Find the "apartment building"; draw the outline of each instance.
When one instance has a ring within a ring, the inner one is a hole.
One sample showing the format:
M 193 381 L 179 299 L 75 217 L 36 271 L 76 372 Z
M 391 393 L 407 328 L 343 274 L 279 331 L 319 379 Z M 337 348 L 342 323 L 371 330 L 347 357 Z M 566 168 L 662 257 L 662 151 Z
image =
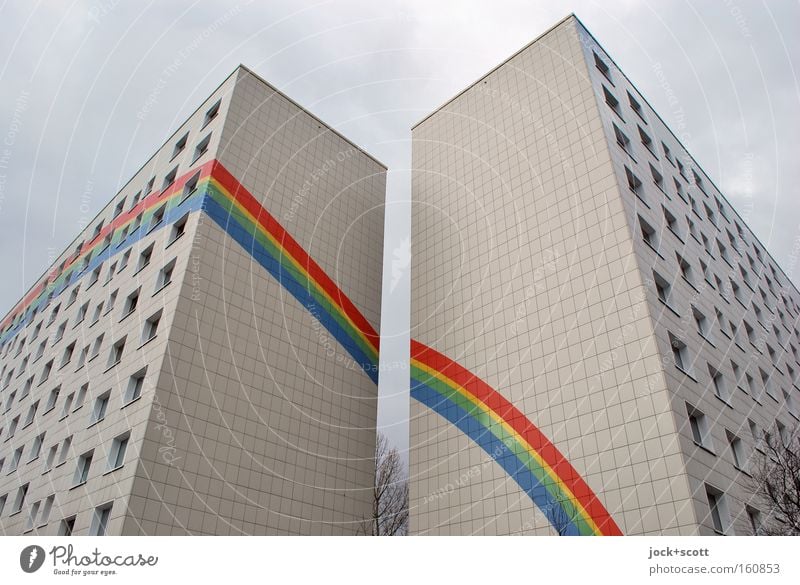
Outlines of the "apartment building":
M 386 167 L 243 66 L 237 68 L 118 192 L 2 321 L 0 332 L 0 531 L 4 534 L 83 535 L 230 534 L 354 534 L 371 514 L 377 396 L 377 332 L 379 324 Z
M 411 532 L 420 534 L 754 534 L 770 518 L 748 489 L 749 469 L 769 432 L 788 440 L 800 417 L 800 295 L 788 278 L 690 153 L 577 18 L 569 16 L 418 123 L 413 129 L 412 299 Z

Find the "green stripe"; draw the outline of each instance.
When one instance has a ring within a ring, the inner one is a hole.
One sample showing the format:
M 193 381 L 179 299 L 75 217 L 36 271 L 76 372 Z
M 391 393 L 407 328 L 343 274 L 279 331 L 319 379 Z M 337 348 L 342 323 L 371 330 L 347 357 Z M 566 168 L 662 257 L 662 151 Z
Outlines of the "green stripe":
M 308 290 L 318 304 L 335 319 L 338 323 L 358 345 L 365 354 L 373 363 L 377 363 L 378 355 L 374 347 L 365 341 L 350 322 L 346 319 L 340 307 L 329 300 L 314 281 L 310 279 L 307 273 L 297 268 L 291 261 L 290 257 L 282 249 L 278 248 L 260 228 L 260 226 L 240 210 L 229 197 L 211 183 L 208 188 L 209 195 L 228 212 L 231 217 L 263 246 L 270 256 L 277 260 L 283 268 L 303 286 Z
M 535 460 L 524 445 L 491 417 L 486 409 L 480 407 L 470 400 L 460 392 L 437 377 L 433 376 L 416 366 L 411 366 L 411 374 L 413 378 L 431 388 L 444 398 L 454 403 L 464 410 L 503 443 L 511 452 L 515 454 L 553 498 L 564 510 L 568 517 L 572 519 L 582 534 L 594 534 L 594 531 L 574 504 L 571 496 L 549 477 L 542 465 Z

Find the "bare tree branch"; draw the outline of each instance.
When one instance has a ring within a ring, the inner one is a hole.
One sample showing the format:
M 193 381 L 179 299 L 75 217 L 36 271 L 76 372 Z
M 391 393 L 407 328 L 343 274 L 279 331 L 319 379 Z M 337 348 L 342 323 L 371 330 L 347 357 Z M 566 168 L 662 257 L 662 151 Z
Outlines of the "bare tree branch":
M 359 531 L 360 534 L 384 536 L 398 536 L 407 535 L 408 531 L 409 511 L 409 492 L 408 479 L 400 456 L 395 448 L 390 448 L 386 437 L 379 433 L 377 437 L 375 453 L 375 477 L 373 491 L 373 511 L 371 521 L 365 522 Z
M 766 510 L 768 517 L 757 530 L 758 534 L 773 535 L 800 535 L 800 436 L 796 432 L 785 440 L 780 431 L 773 434 L 765 433 L 763 441 L 763 453 L 755 458 L 751 465 L 752 478 L 748 486 L 750 492 Z

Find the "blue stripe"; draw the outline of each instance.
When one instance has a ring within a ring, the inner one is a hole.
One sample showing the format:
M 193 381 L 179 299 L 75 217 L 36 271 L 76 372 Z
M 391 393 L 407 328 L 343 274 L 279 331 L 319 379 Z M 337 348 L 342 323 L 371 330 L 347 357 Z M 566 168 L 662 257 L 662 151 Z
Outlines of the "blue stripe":
M 240 224 L 237 218 L 210 196 L 205 198 L 203 208 L 206 214 L 246 251 L 282 285 L 284 289 L 303 305 L 347 351 L 354 360 L 377 385 L 378 379 L 377 368 L 358 345 L 328 311 L 316 301 L 307 286 L 303 286 L 277 259 L 273 257 L 255 237 L 255 235 Z
M 43 309 L 56 299 L 68 288 L 88 275 L 102 263 L 128 249 L 147 235 L 164 229 L 179 219 L 186 213 L 201 209 L 202 204 L 205 194 L 206 182 L 193 195 L 184 201 L 177 203 L 170 202 L 162 222 L 151 231 L 147 230 L 142 226 L 132 233 L 128 234 L 122 245 L 112 239 L 110 246 L 100 254 L 95 257 L 93 252 L 87 267 L 79 271 L 73 270 L 68 277 L 63 280 L 62 284 L 54 289 L 49 299 L 46 294 L 40 297 L 25 309 L 15 326 L 10 329 L 0 340 L 3 343 L 14 336 L 31 321 L 34 316 L 34 310 Z M 153 209 L 159 207 L 155 205 L 147 209 Z
M 411 378 L 411 396 L 444 418 L 459 429 L 491 456 L 531 499 L 546 517 L 552 526 L 557 530 L 559 525 L 563 526 L 565 535 L 581 535 L 574 521 L 568 520 L 570 516 L 545 488 L 521 460 L 500 440 L 459 405 L 422 382 Z

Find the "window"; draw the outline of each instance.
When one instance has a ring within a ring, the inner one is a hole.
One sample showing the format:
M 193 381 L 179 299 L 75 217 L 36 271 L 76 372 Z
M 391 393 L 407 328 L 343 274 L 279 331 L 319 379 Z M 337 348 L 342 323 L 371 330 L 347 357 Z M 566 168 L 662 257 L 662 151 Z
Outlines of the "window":
M 776 427 L 778 432 L 778 436 L 781 442 L 784 447 L 789 445 L 790 441 L 790 437 L 788 433 L 787 429 L 785 425 L 779 421 L 776 421 Z
M 53 343 L 55 343 L 62 339 L 66 329 L 67 325 L 67 321 L 65 320 L 58 328 L 56 331 L 53 341 Z
M 713 253 L 710 242 L 707 237 L 703 234 L 701 232 L 701 238 L 703 246 L 707 253 L 713 257 Z
M 717 226 L 716 215 L 706 203 L 703 204 L 705 211 L 706 215 L 710 222 L 715 226 Z
M 108 503 L 95 509 L 90 529 L 89 534 L 95 536 L 103 536 L 107 533 L 108 524 L 112 507 L 112 503 Z
M 704 184 L 702 179 L 697 172 L 693 169 L 692 168 L 692 173 L 694 182 L 697 187 L 704 193 L 706 192 Z
M 766 391 L 767 395 L 776 400 L 777 400 L 774 392 L 774 388 L 772 383 L 771 376 L 762 369 L 759 368 L 759 371 L 763 386 L 764 390 Z
M 747 387 L 747 389 L 752 396 L 757 399 L 760 399 L 760 394 L 761 394 L 756 386 L 754 378 L 749 373 L 745 373 L 745 380 Z
M 104 283 L 105 284 L 106 284 L 111 281 L 113 277 L 116 270 L 117 265 L 116 261 L 109 266 L 109 268 L 106 279 Z
M 65 348 L 62 359 L 61 366 L 62 367 L 69 363 L 71 359 L 74 352 L 75 346 L 75 342 L 72 342 Z
M 41 450 L 45 437 L 45 433 L 42 433 L 35 438 L 29 456 L 29 461 L 32 461 L 39 457 Z
M 195 193 L 197 189 L 199 181 L 201 175 L 201 171 L 197 171 L 191 178 L 187 180 L 184 186 L 182 201 L 185 200 Z
M 88 345 L 81 349 L 76 367 L 76 370 L 82 368 L 85 363 L 89 353 L 90 346 Z
M 723 493 L 717 489 L 706 484 L 706 494 L 709 506 L 709 511 L 711 522 L 715 532 L 719 534 L 724 534 L 727 520 Z
M 156 337 L 157 332 L 161 316 L 161 312 L 160 310 L 155 314 L 147 319 L 144 326 L 141 339 L 142 343 L 146 343 Z
M 798 412 L 797 403 L 794 394 L 791 390 L 787 391 L 786 389 L 782 390 L 783 394 L 789 413 L 796 418 L 800 418 L 800 412 Z
M 24 505 L 27 495 L 29 488 L 29 483 L 26 483 L 18 488 L 11 514 L 17 513 L 21 511 Z
M 653 227 L 645 220 L 640 216 L 638 216 L 640 226 L 643 239 L 649 246 L 655 250 L 657 250 L 657 238 L 656 233 Z
M 35 361 L 42 357 L 46 348 L 47 340 L 48 339 L 44 339 L 39 345 L 37 349 L 37 351 L 34 357 L 34 361 Z
M 73 480 L 73 487 L 84 484 L 88 479 L 93 457 L 93 450 L 92 450 L 85 453 L 79 457 Z
M 187 222 L 189 213 L 187 213 L 173 224 L 171 230 L 169 241 L 170 245 L 172 243 L 184 235 Z
M 187 132 L 176 142 L 173 151 L 171 159 L 173 159 L 179 155 L 185 148 L 187 144 L 188 140 L 189 133 Z
M 622 119 L 618 100 L 616 98 L 604 85 L 603 88 L 603 92 L 606 103 L 615 114 L 621 119 Z
M 151 243 L 146 249 L 141 252 L 138 263 L 137 268 L 137 272 L 142 270 L 150 264 L 154 247 L 154 244 Z
M 617 143 L 629 156 L 631 154 L 630 145 L 630 141 L 628 137 L 621 131 L 617 125 L 612 123 Z
M 24 450 L 24 446 L 19 446 L 13 453 L 11 461 L 9 467 L 9 474 L 17 470 L 20 461 Z
M 688 418 L 693 440 L 696 444 L 710 450 L 711 443 L 709 431 L 705 414 L 687 403 L 686 405 Z
M 52 390 L 49 395 L 46 403 L 45 412 L 46 413 L 55 408 L 60 392 L 60 386 L 58 386 Z
M 628 186 L 631 191 L 638 197 L 643 200 L 642 183 L 626 165 L 625 169 Z
M 119 264 L 119 271 L 117 272 L 122 272 L 128 264 L 128 259 L 129 261 L 131 256 L 131 252 L 132 251 L 128 250 L 122 255 L 122 259 L 120 259 Z
M 206 113 L 204 118 L 203 127 L 204 128 L 218 115 L 221 103 L 221 100 L 218 100 Z
M 126 433 L 114 439 L 109 454 L 109 459 L 108 464 L 109 470 L 114 470 L 123 466 L 130 434 Z
M 101 420 L 105 417 L 107 411 L 108 405 L 110 398 L 110 391 L 107 391 L 98 397 L 95 402 L 95 406 L 92 415 L 92 422 L 97 422 Z
M 742 371 L 739 365 L 735 361 L 731 360 L 730 361 L 732 372 L 734 383 L 736 386 L 741 388 L 741 375 Z
M 676 253 L 676 256 L 681 274 L 683 278 L 687 280 L 690 284 L 694 285 L 694 274 L 691 266 L 688 261 L 683 258 L 680 254 Z
M 21 400 L 28 396 L 33 383 L 34 377 L 32 376 L 26 380 L 20 395 L 20 400 Z
M 125 205 L 125 198 L 123 197 L 116 205 L 114 209 L 113 216 L 115 218 L 121 214 L 124 209 Z
M 682 237 L 679 231 L 677 218 L 665 207 L 662 206 L 663 213 L 667 228 L 682 241 Z
M 698 332 L 700 336 L 710 341 L 711 331 L 709 321 L 706 316 L 695 307 L 693 305 L 692 309 L 692 313 L 696 326 Z
M 63 440 L 61 450 L 59 457 L 59 461 L 58 466 L 66 462 L 68 458 L 71 446 L 72 440 L 72 435 Z
M 629 102 L 631 108 L 645 124 L 647 123 L 644 117 L 642 108 L 639 102 L 632 96 L 630 92 L 626 92 Z
M 86 316 L 88 309 L 89 302 L 88 301 L 82 305 L 78 310 L 75 321 L 74 325 L 76 326 L 82 322 L 83 322 Z
M 142 393 L 146 372 L 146 367 L 130 377 L 125 395 L 125 404 L 129 403 L 140 397 Z
M 85 398 L 88 392 L 89 386 L 89 382 L 83 384 L 80 388 L 77 393 L 74 404 L 73 412 L 81 408 L 85 400 Z
M 4 495 L 0 497 L 0 514 L 2 514 L 4 510 L 6 503 L 7 499 L 7 495 Z
M 665 191 L 663 175 L 651 164 L 649 166 L 651 174 L 653 181 L 659 189 L 666 195 L 666 191 Z
M 746 507 L 746 511 L 750 525 L 753 536 L 759 535 L 762 523 L 761 514 L 758 510 L 748 505 Z
M 130 315 L 135 310 L 137 306 L 140 293 L 140 289 L 135 289 L 126 299 L 125 304 L 123 312 L 123 317 Z
M 133 197 L 131 201 L 130 210 L 132 210 L 136 207 L 140 200 L 142 195 L 142 191 L 138 191 Z
M 161 224 L 164 218 L 166 205 L 162 205 L 157 209 L 153 212 L 149 226 L 149 231 L 151 231 Z
M 743 321 L 744 326 L 747 337 L 750 343 L 754 345 L 757 341 L 754 329 L 747 321 Z
M 31 507 L 28 518 L 25 525 L 25 531 L 32 530 L 35 524 L 36 517 L 38 516 L 38 513 L 41 502 L 37 500 Z
M 162 187 L 162 192 L 171 186 L 175 181 L 177 177 L 178 170 L 178 166 L 175 166 L 172 170 L 168 172 L 165 176 Z M 155 224 L 151 224 L 151 226 Z
M 108 300 L 106 304 L 106 313 L 111 312 L 109 311 L 113 310 L 118 293 L 118 290 L 114 290 L 110 295 Z
M 721 256 L 728 264 L 732 266 L 732 259 L 730 253 L 728 249 L 721 241 L 717 239 L 716 241 L 719 252 Z
M 56 318 L 60 308 L 60 304 L 55 306 L 52 311 L 49 318 L 48 319 L 47 325 L 49 326 L 50 325 L 54 322 Z
M 69 413 L 71 408 L 74 401 L 75 392 L 68 394 L 63 405 L 60 419 L 61 418 L 65 418 Z
M 57 453 L 58 448 L 58 444 L 54 444 L 56 445 L 51 446 L 48 452 L 45 462 L 45 467 L 44 472 L 48 472 L 52 469 Z
M 60 536 L 72 536 L 74 531 L 75 516 L 74 516 L 64 519 L 60 522 L 58 534 Z
M 103 304 L 103 300 L 96 305 L 94 312 L 93 310 L 93 312 L 92 319 L 90 325 L 93 325 L 99 321 L 100 317 L 102 314 Z
M 66 306 L 67 307 L 71 306 L 76 300 L 77 300 L 79 292 L 80 286 L 79 284 L 78 286 L 74 287 L 71 292 Z
M 55 494 L 52 494 L 46 498 L 41 508 L 41 517 L 38 523 L 39 527 L 46 525 L 49 521 L 49 519 L 52 509 L 55 497 Z
M 637 126 L 641 142 L 653 156 L 657 158 L 653 146 L 652 140 L 648 134 L 639 126 Z
M 16 391 L 14 391 L 7 397 L 6 401 L 5 412 L 8 412 L 11 408 L 13 404 L 14 400 L 16 396 Z
M 724 378 L 720 372 L 710 365 L 708 365 L 708 369 L 714 388 L 715 395 L 726 403 L 730 400 L 730 394 L 725 384 Z
M 134 233 L 141 226 L 144 214 L 144 211 L 140 211 L 131 223 L 130 226 L 129 233 Z
M 662 147 L 662 150 L 665 158 L 674 166 L 675 164 L 674 160 L 672 156 L 671 151 L 667 145 L 662 141 L 661 143 Z
M 662 277 L 657 273 L 653 271 L 654 284 L 656 288 L 657 293 L 659 300 L 663 302 L 665 305 L 669 306 L 669 303 L 671 291 L 671 285 Z
M 670 333 L 669 336 L 675 364 L 681 371 L 688 372 L 690 367 L 690 363 L 687 345 Z
M 39 402 L 40 401 L 36 401 L 30 406 L 25 420 L 22 428 L 26 427 L 32 423 L 38 408 Z
M 104 334 L 100 334 L 95 340 L 93 344 L 91 354 L 91 358 L 95 358 L 99 354 L 104 336 Z
M 174 257 L 170 262 L 161 269 L 158 275 L 156 283 L 156 291 L 157 291 L 171 283 L 176 261 Z
M 751 280 L 749 272 L 742 266 L 740 265 L 739 267 L 742 278 L 745 283 L 749 288 L 753 289 L 753 284 Z
M 195 149 L 192 160 L 192 164 L 199 160 L 208 150 L 209 144 L 210 144 L 211 134 L 208 134 L 198 143 Z
M 20 418 L 18 414 L 11 422 L 9 428 L 7 440 L 13 437 L 18 426 L 19 420 Z
M 123 355 L 125 344 L 125 337 L 113 344 L 110 351 L 108 363 L 108 367 L 111 367 L 117 364 L 121 361 Z

